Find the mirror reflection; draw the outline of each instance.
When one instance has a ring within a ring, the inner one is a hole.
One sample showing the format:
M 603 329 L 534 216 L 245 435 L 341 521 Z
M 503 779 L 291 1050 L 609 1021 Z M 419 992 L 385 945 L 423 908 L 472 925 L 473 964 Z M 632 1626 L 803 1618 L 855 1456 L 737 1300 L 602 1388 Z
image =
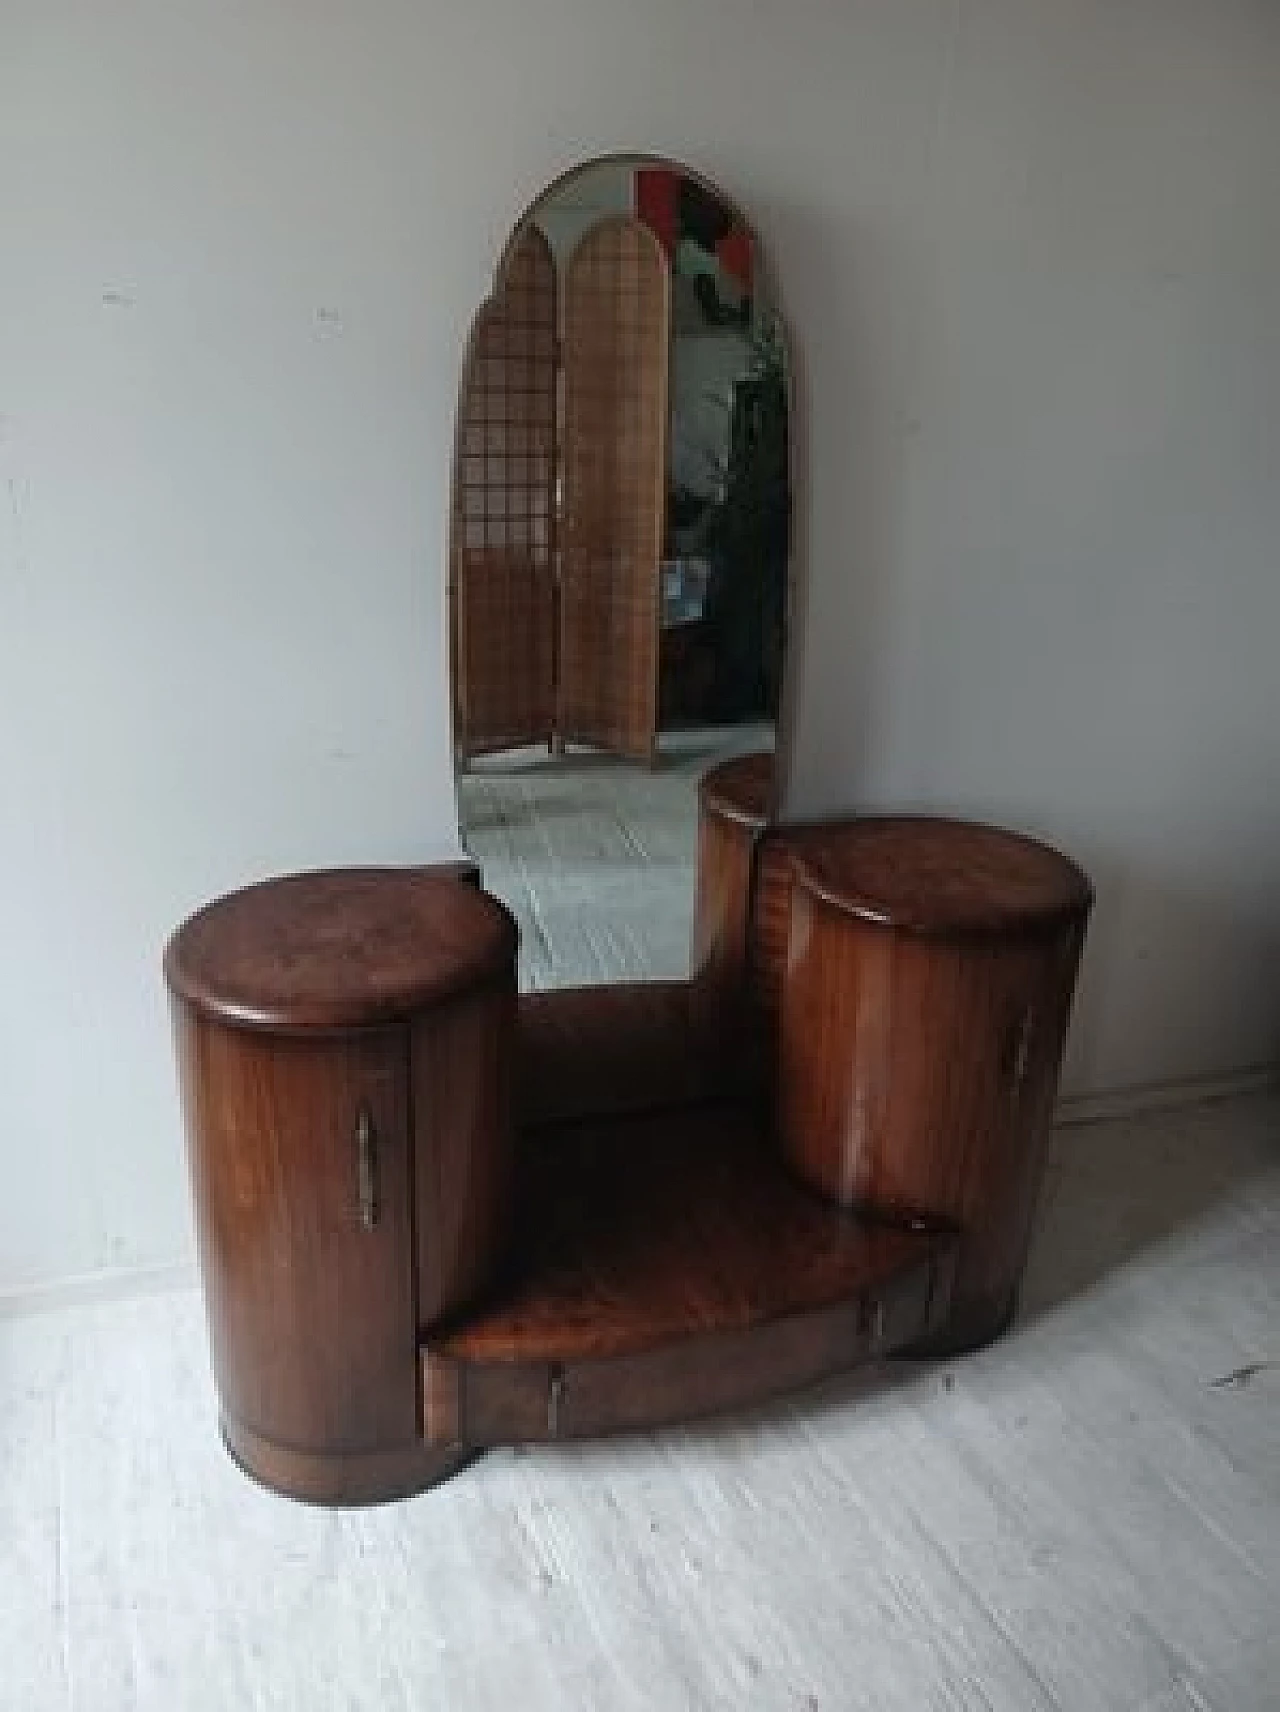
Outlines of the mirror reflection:
M 774 748 L 785 649 L 790 521 L 787 352 L 780 324 L 763 291 L 755 239 L 727 200 L 681 166 L 640 156 L 594 161 L 551 187 L 520 222 L 501 259 L 492 296 L 478 311 L 464 365 L 455 454 L 450 582 L 451 685 L 462 834 L 489 887 L 512 907 L 522 929 L 522 985 L 527 989 L 644 979 L 683 979 L 688 973 L 699 777 L 723 758 Z

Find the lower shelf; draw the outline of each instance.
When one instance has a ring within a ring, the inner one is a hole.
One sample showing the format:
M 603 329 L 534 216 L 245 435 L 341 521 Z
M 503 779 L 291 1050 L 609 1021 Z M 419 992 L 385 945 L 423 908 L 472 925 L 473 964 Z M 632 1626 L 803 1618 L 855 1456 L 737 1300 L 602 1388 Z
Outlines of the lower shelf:
M 426 1443 L 468 1447 L 550 1440 L 651 1427 L 761 1400 L 916 1342 L 941 1325 L 948 1309 L 956 1239 L 951 1230 L 880 1222 L 836 1209 L 796 1185 L 777 1161 L 757 1118 L 747 1106 L 723 1103 L 544 1129 L 524 1141 L 518 1206 L 525 1247 L 506 1289 L 486 1307 L 424 1339 L 419 1352 Z

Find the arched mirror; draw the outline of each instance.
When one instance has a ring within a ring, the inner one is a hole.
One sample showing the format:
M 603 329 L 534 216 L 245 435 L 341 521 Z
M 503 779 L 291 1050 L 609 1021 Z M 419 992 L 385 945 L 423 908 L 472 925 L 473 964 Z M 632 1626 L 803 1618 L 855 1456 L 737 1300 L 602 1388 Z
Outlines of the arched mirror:
M 750 228 L 723 195 L 683 166 L 647 156 L 617 156 L 588 163 L 550 186 L 517 224 L 497 267 L 493 294 L 478 310 L 464 362 L 456 437 L 450 561 L 451 694 L 462 835 L 489 888 L 511 906 L 522 928 L 521 984 L 527 990 L 687 976 L 689 970 L 699 779 L 721 760 L 775 749 L 782 694 L 789 588 L 790 511 L 787 346 Z

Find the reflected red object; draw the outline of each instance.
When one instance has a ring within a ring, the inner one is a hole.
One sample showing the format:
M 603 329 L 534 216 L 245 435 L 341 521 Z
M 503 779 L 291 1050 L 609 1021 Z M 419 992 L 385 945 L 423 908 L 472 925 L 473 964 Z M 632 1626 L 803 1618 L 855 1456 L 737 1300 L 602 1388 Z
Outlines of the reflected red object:
M 697 182 L 672 169 L 660 167 L 636 169 L 634 193 L 636 216 L 654 232 L 671 258 L 683 236 L 699 236 L 697 232 L 684 229 L 688 221 L 682 221 L 682 205 L 688 206 L 690 201 L 711 204 L 711 199 Z M 750 292 L 753 278 L 753 248 L 750 234 L 743 225 L 735 223 L 714 239 L 714 251 L 722 268 L 737 281 L 745 292 Z

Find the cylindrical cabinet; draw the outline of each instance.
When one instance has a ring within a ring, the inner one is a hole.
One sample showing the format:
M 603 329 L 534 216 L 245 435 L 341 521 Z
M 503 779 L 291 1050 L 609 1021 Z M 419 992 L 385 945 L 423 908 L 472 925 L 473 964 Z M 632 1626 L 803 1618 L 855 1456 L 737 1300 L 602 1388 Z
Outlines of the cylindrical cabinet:
M 782 983 L 777 1108 L 783 1154 L 800 1178 L 837 1203 L 952 1220 L 961 1232 L 951 1317 L 930 1353 L 971 1347 L 998 1333 L 1011 1316 L 1028 1248 L 1068 1015 L 1092 894 L 1086 875 L 1059 853 L 1016 834 L 956 821 L 901 817 L 861 819 L 805 836 L 794 854 L 787 960 Z
M 774 756 L 769 752 L 757 752 L 731 758 L 705 773 L 698 789 L 698 836 L 689 1009 L 700 1046 L 732 1082 L 757 1082 L 761 1056 L 754 1048 L 749 966 L 752 898 L 757 845 L 770 821 L 774 786 Z
M 426 1447 L 421 1434 L 417 1355 L 420 1332 L 476 1298 L 493 1279 L 506 1245 L 513 1163 L 511 1102 L 516 932 L 503 907 L 473 887 L 419 870 L 351 870 L 294 876 L 248 888 L 207 906 L 177 931 L 166 950 L 201 1269 L 224 1438 L 237 1461 L 264 1483 L 295 1496 L 326 1502 L 364 1502 L 419 1490 L 453 1469 L 461 1453 Z

